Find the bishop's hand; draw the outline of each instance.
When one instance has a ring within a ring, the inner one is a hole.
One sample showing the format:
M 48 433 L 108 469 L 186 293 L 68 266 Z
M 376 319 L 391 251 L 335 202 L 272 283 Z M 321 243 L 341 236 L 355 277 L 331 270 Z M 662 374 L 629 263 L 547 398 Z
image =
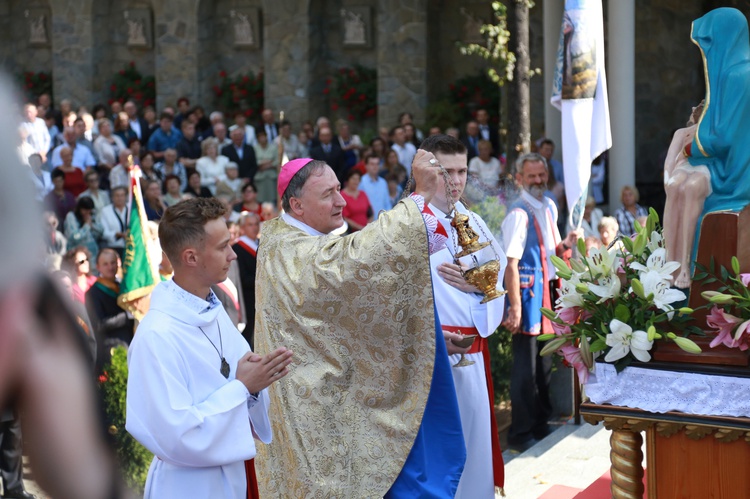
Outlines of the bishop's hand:
M 425 200 L 425 204 L 429 204 L 436 191 L 438 184 L 438 177 L 440 170 L 437 166 L 437 161 L 433 153 L 419 149 L 414 157 L 412 164 L 412 172 L 415 182 L 415 193 L 422 196 Z
M 282 347 L 264 356 L 249 352 L 239 360 L 236 372 L 236 378 L 244 384 L 250 393 L 256 393 L 266 388 L 283 377 L 289 372 L 287 367 L 292 361 L 293 352 Z

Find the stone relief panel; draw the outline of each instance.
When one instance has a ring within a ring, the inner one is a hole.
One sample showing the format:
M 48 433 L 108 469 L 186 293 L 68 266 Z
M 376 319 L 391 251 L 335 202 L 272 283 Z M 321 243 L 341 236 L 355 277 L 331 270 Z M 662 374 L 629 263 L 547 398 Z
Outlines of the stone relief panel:
M 51 39 L 50 35 L 51 19 L 50 9 L 46 8 L 33 8 L 24 10 L 24 17 L 26 21 L 26 25 L 28 30 L 28 36 L 27 41 L 30 47 L 46 47 L 50 46 Z
M 231 29 L 235 48 L 247 48 L 256 49 L 261 47 L 260 24 L 260 11 L 256 8 L 245 8 L 241 10 L 237 9 L 233 9 L 229 11 Z
M 370 6 L 346 6 L 341 8 L 340 12 L 342 31 L 342 44 L 348 48 L 368 48 L 372 46 L 372 18 Z
M 123 16 L 127 30 L 127 46 L 134 48 L 151 48 L 153 45 L 153 40 L 152 19 L 151 10 L 147 8 L 131 8 L 123 12 Z

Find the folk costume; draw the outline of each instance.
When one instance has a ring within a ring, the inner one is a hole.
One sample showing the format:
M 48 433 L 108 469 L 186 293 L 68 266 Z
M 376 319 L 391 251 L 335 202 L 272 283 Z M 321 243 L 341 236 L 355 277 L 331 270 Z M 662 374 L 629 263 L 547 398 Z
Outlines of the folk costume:
M 129 377 L 128 381 L 126 429 L 155 455 L 150 468 L 145 489 L 145 498 L 247 498 L 246 460 L 253 458 L 256 452 L 253 436 L 266 443 L 271 442 L 271 429 L 268 417 L 268 396 L 265 390 L 253 395 L 235 376 L 237 363 L 249 350 L 249 346 L 234 326 L 212 291 L 205 300 L 186 291 L 172 280 L 158 283 L 152 294 L 150 310 L 140 324 L 128 354 Z M 223 373 L 224 359 L 228 368 Z
M 503 297 L 481 304 L 484 295 L 463 292 L 444 281 L 437 273 L 437 267 L 443 263 L 453 263 L 453 256 L 462 249 L 456 246 L 452 235 L 446 243 L 446 248 L 430 256 L 436 306 L 442 329 L 467 335 L 474 334 L 479 335 L 465 357 L 474 365 L 452 368 L 453 381 L 456 389 L 467 453 L 466 463 L 455 498 L 494 498 L 495 487 L 504 488 L 504 464 L 501 451 L 494 411 L 494 391 L 490 368 L 490 359 L 487 337 L 497 329 L 503 317 L 504 301 Z M 484 243 L 489 237 L 494 250 L 488 247 L 474 254 L 481 264 L 499 256 L 501 266 L 497 287 L 498 291 L 503 289 L 503 277 L 507 263 L 504 252 L 480 217 L 458 202 L 454 208 L 461 213 L 469 215 L 470 225 Z M 434 206 L 429 206 L 448 234 L 456 231 L 450 224 L 453 217 Z M 451 365 L 457 364 L 460 359 L 459 353 L 449 356 Z

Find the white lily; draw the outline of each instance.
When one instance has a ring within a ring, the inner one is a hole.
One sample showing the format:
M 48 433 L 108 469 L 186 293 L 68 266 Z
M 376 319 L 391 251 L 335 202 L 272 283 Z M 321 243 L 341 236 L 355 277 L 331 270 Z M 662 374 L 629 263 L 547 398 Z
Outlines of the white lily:
M 653 303 L 660 309 L 666 312 L 673 312 L 672 303 L 686 299 L 686 295 L 681 291 L 671 288 L 669 282 L 670 278 L 665 277 L 657 271 L 649 271 L 641 273 L 640 280 L 644 289 L 644 295 L 648 297 L 649 295 L 653 294 Z
M 666 248 L 657 248 L 648 258 L 645 266 L 637 261 L 630 264 L 631 268 L 640 272 L 642 279 L 643 273 L 653 271 L 657 272 L 665 278 L 672 279 L 672 273 L 680 267 L 679 262 L 673 261 L 667 261 Z
M 590 248 L 588 260 L 592 274 L 596 277 L 603 275 L 605 276 L 611 274 L 616 261 L 615 255 L 616 249 L 607 250 L 606 248 Z
M 630 326 L 616 319 L 610 323 L 610 333 L 606 335 L 605 343 L 612 348 L 605 357 L 605 362 L 613 362 L 625 357 L 631 352 L 636 359 L 643 362 L 648 362 L 651 358 L 649 351 L 653 345 L 653 341 L 648 341 L 648 334 L 644 331 L 633 331 Z
M 600 299 L 597 303 L 602 303 L 608 299 L 617 297 L 620 293 L 621 289 L 621 284 L 619 279 L 614 270 L 611 270 L 609 275 L 598 278 L 598 284 L 590 284 L 589 289 L 591 292 L 600 297 Z
M 582 307 L 584 304 L 583 295 L 576 290 L 576 285 L 582 284 L 577 274 L 573 273 L 570 279 L 562 279 L 562 285 L 559 291 L 559 296 L 556 302 L 557 307 L 561 306 L 565 308 L 576 307 Z
M 660 233 L 656 231 L 652 231 L 650 239 L 647 244 L 647 248 L 651 250 L 651 252 L 655 252 L 658 248 L 664 248 L 665 244 L 664 239 Z

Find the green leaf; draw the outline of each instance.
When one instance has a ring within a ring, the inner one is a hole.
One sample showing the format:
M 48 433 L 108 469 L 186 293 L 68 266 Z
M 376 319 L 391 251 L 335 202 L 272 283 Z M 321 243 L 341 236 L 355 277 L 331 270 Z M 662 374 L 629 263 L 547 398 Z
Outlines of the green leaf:
M 729 275 L 727 270 L 722 264 L 720 274 L 722 281 L 727 281 L 729 276 Z
M 621 359 L 614 363 L 615 368 L 617 373 L 621 372 L 627 367 L 631 364 L 633 359 L 630 354 L 625 357 Z
M 699 281 L 707 278 L 708 276 L 707 272 L 703 271 L 700 271 L 696 273 L 693 278 L 694 280 Z
M 732 269 L 735 275 L 739 275 L 740 271 L 740 266 L 739 261 L 736 256 L 733 256 L 731 262 Z
M 607 348 L 606 342 L 604 339 L 598 338 L 591 343 L 589 348 L 591 352 L 599 352 Z
M 627 306 L 622 304 L 618 304 L 615 309 L 615 318 L 626 324 L 628 323 L 631 317 L 631 313 Z

